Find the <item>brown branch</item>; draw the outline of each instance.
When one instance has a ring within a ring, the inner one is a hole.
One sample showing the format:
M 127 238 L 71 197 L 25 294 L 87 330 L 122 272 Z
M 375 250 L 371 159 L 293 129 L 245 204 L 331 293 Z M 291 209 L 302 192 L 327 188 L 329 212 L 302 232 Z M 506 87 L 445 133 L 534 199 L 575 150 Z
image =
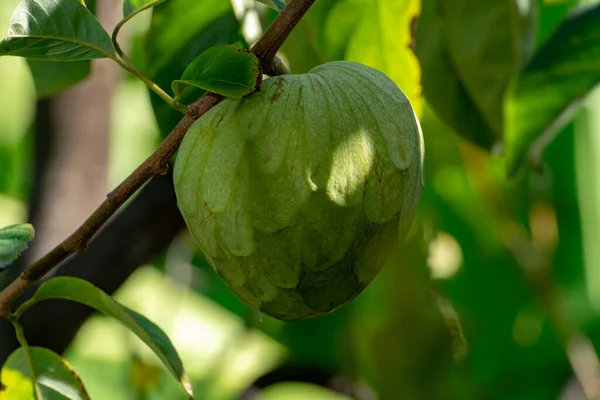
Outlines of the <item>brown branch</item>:
M 31 285 L 42 278 L 60 263 L 74 253 L 84 251 L 87 244 L 94 235 L 120 207 L 129 198 L 145 183 L 153 176 L 163 174 L 168 167 L 168 163 L 179 147 L 190 126 L 199 118 L 222 100 L 221 96 L 211 93 L 207 93 L 189 107 L 188 112 L 156 150 L 121 183 L 75 232 L 40 259 L 27 268 L 19 277 L 5 288 L 0 294 L 0 316 L 7 316 L 10 312 L 10 304 Z M 279 15 L 251 50 L 258 58 L 261 64 L 262 70 L 265 74 L 270 74 L 274 68 L 274 57 L 281 46 L 292 30 L 316 0 L 291 0 L 288 5 Z

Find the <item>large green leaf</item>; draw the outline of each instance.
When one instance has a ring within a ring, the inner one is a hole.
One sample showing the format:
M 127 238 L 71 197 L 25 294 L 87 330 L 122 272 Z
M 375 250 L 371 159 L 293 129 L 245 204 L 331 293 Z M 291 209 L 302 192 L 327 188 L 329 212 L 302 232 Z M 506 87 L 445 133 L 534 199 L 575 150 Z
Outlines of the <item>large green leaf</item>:
M 32 225 L 28 224 L 20 224 L 6 227 L 0 229 L 0 268 L 4 268 L 18 258 L 23 252 L 29 248 L 34 237 L 34 229 Z
M 337 3 L 335 7 L 330 11 L 325 29 L 323 33 L 328 40 L 329 51 L 334 53 L 336 48 L 344 47 L 344 59 L 361 63 L 377 69 L 391 78 L 407 96 L 415 109 L 417 115 L 421 115 L 422 101 L 420 78 L 421 71 L 417 60 L 410 46 L 412 41 L 411 30 L 413 19 L 418 15 L 420 2 L 415 0 L 345 0 Z
M 422 83 L 425 99 L 441 120 L 462 136 L 474 143 L 485 148 L 491 148 L 497 136 L 486 123 L 457 75 L 453 62 L 446 44 L 446 39 L 443 32 L 442 20 L 435 1 L 425 0 L 417 27 L 415 41 L 415 52 L 418 57 L 422 70 Z
M 173 90 L 178 98 L 188 86 L 193 86 L 228 97 L 241 97 L 254 91 L 260 74 L 259 60 L 254 54 L 236 45 L 221 45 L 210 48 L 199 55 L 185 70 L 180 80 L 175 80 L 172 85 Z
M 52 96 L 85 79 L 91 73 L 91 61 L 87 60 L 68 62 L 28 59 L 27 61 L 35 85 L 36 93 L 39 99 Z M 87 0 L 84 5 L 93 13 L 95 13 L 95 1 Z
M 4 387 L 0 392 L 0 399 L 7 400 L 88 400 L 89 397 L 79 377 L 68 362 L 63 359 L 57 354 L 47 349 L 40 347 L 21 347 L 12 353 L 2 368 L 0 378 Z
M 108 57 L 115 58 L 115 51 L 109 35 L 102 27 L 93 14 L 83 5 L 75 0 L 22 0 L 18 5 L 12 16 L 9 27 L 8 36 L 0 42 L 0 55 L 13 55 L 36 59 L 60 61 L 74 61 Z
M 145 66 L 144 70 L 150 78 L 163 88 L 170 87 L 172 81 L 179 79 L 187 67 L 200 53 L 213 46 L 224 44 L 238 44 L 244 47 L 245 43 L 241 34 L 241 27 L 235 16 L 230 2 L 221 0 L 171 0 L 154 7 L 151 24 L 145 40 L 144 48 L 145 54 Z M 181 113 L 173 109 L 157 96 L 151 92 L 152 105 L 161 131 L 164 135 L 168 134 L 181 118 Z M 205 92 L 196 88 L 185 90 L 180 100 L 183 103 L 191 103 Z
M 189 395 L 193 396 L 192 389 L 178 354 L 169 339 L 159 327 L 141 315 L 125 307 L 116 301 L 110 296 L 92 284 L 84 280 L 71 277 L 56 277 L 45 282 L 39 287 L 30 300 L 22 304 L 15 313 L 20 316 L 30 307 L 38 302 L 50 299 L 66 299 L 84 304 L 113 318 L 120 322 L 143 341 L 158 357 L 177 380 L 181 386 Z
M 600 4 L 579 10 L 568 17 L 538 52 L 522 72 L 506 98 L 505 122 L 506 126 L 504 151 L 507 173 L 512 175 L 516 172 L 528 153 L 533 163 L 538 164 L 544 147 L 549 141 L 574 115 L 580 103 L 585 97 L 600 81 Z
M 503 100 L 507 89 L 519 70 L 529 58 L 535 45 L 535 29 L 536 2 L 532 0 L 517 1 L 511 0 L 453 0 L 447 1 L 425 0 L 418 28 L 416 47 L 423 70 L 423 82 L 426 98 L 440 117 L 462 136 L 488 149 L 501 137 L 503 130 Z
M 508 86 L 531 55 L 535 43 L 534 16 L 534 2 L 530 0 L 517 1 L 511 0 L 454 0 L 445 2 L 441 11 L 444 16 L 444 33 L 447 40 L 449 51 L 456 66 L 459 77 L 489 126 L 496 132 L 503 132 L 503 118 L 502 107 L 504 95 Z M 519 10 L 519 3 L 524 7 Z
M 290 69 L 295 73 L 303 73 L 318 64 L 341 59 L 358 62 L 377 69 L 390 77 L 409 98 L 418 115 L 420 115 L 422 104 L 419 63 L 410 47 L 412 41 L 411 30 L 413 19 L 418 15 L 420 2 L 415 0 L 341 0 L 334 2 L 330 1 L 316 2 L 291 35 L 283 50 L 290 62 Z

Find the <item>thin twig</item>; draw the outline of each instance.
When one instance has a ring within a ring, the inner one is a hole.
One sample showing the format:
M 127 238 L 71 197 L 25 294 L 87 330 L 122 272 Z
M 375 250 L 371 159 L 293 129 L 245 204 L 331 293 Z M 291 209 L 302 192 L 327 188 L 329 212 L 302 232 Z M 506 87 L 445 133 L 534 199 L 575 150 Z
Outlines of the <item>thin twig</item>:
M 40 259 L 27 268 L 19 277 L 5 288 L 0 294 L 0 316 L 9 315 L 11 303 L 35 282 L 41 279 L 61 262 L 74 253 L 84 251 L 89 241 L 94 235 L 120 207 L 129 198 L 146 182 L 154 176 L 165 172 L 168 167 L 168 163 L 179 147 L 187 131 L 194 122 L 222 100 L 221 96 L 211 93 L 207 93 L 198 100 L 189 106 L 187 113 L 168 136 L 153 153 L 124 180 L 73 234 Z M 266 74 L 270 74 L 273 69 L 275 55 L 289 34 L 316 0 L 291 0 L 288 5 L 279 15 L 251 50 L 257 56 L 261 63 L 262 71 Z

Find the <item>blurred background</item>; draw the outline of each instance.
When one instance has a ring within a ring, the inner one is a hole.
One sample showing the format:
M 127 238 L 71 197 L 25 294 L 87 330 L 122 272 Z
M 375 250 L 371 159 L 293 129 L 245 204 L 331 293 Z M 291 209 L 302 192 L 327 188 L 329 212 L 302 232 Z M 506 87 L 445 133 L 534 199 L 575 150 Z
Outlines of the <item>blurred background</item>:
M 540 1 L 460 0 L 446 2 L 452 13 L 440 13 L 433 1 L 319 0 L 287 41 L 280 56 L 295 74 L 329 60 L 346 59 L 374 66 L 392 78 L 410 98 L 421 119 L 425 140 L 425 188 L 414 225 L 405 242 L 400 243 L 381 274 L 358 298 L 328 316 L 286 324 L 250 310 L 229 291 L 192 242 L 176 207 L 170 173 L 152 180 L 100 232 L 85 252 L 66 261 L 57 274 L 84 277 L 160 326 L 172 340 L 190 376 L 198 399 L 221 400 L 246 399 L 512 399 L 586 399 L 580 384 L 597 384 L 600 371 L 595 349 L 600 343 L 600 198 L 600 93 L 592 93 L 576 117 L 546 149 L 542 171 L 523 170 L 515 179 L 505 179 L 493 146 L 499 135 L 491 117 L 464 109 L 458 115 L 448 84 L 454 79 L 476 106 L 478 96 L 500 97 L 532 52 L 544 43 L 569 12 L 583 3 L 571 1 Z M 77 228 L 113 187 L 145 159 L 181 117 L 110 61 L 55 63 L 0 57 L 0 226 L 31 220 L 37 231 L 35 244 L 14 268 L 0 276 L 1 286 Z M 51 300 L 28 311 L 22 324 L 30 344 L 45 346 L 61 353 L 75 367 L 93 399 L 182 399 L 186 396 L 152 353 L 122 326 L 77 304 Z M 195 56 L 212 45 L 230 43 L 251 46 L 277 13 L 251 0 L 170 0 L 135 18 L 121 33 L 122 46 L 140 68 L 166 90 Z M 120 0 L 86 1 L 109 32 L 122 16 Z M 488 80 L 474 91 L 465 77 L 461 57 L 472 47 L 479 48 L 477 63 L 469 65 L 467 77 L 483 75 Z M 1 362 L 18 346 L 11 327 L 3 321 L 0 325 L 0 358 Z M 508 32 L 510 12 L 517 10 L 522 53 L 514 60 L 514 31 Z M 0 2 L 0 27 L 4 32 L 18 0 Z M 450 24 L 451 40 L 439 25 L 443 19 Z M 190 91 L 184 101 L 192 101 L 202 93 Z

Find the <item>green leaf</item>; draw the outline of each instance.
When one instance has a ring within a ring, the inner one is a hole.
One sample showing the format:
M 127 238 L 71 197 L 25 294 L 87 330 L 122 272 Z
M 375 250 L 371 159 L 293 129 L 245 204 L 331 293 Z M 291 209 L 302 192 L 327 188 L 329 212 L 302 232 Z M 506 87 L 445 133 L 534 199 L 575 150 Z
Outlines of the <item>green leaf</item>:
M 247 50 L 235 45 L 221 45 L 210 48 L 198 56 L 185 70 L 180 80 L 175 80 L 172 84 L 172 88 L 178 98 L 187 87 L 192 86 L 219 94 L 228 97 L 239 98 L 254 91 L 260 74 L 259 62 L 258 58 Z
M 189 64 L 201 53 L 210 47 L 222 44 L 245 44 L 241 31 L 241 26 L 234 13 L 230 2 L 221 0 L 170 0 L 154 8 L 150 27 L 145 38 L 144 48 L 145 58 L 144 70 L 151 79 L 161 87 L 169 87 L 173 81 L 179 79 Z M 157 121 L 163 135 L 167 135 L 181 118 L 181 113 L 173 109 L 151 91 L 151 101 Z M 193 87 L 186 90 L 179 101 L 185 103 L 191 103 L 200 97 L 205 91 Z M 176 20 L 177 24 L 172 23 Z
M 338 4 L 330 13 L 324 35 L 334 37 L 336 30 L 340 29 L 348 35 L 345 50 L 344 59 L 361 63 L 379 70 L 392 79 L 410 100 L 417 115 L 421 116 L 422 106 L 422 98 L 420 82 L 420 67 L 418 61 L 410 47 L 412 41 L 411 30 L 413 20 L 418 15 L 420 2 L 416 0 L 347 0 Z M 341 44 L 344 38 L 338 37 L 337 46 Z M 348 14 L 354 16 L 355 20 L 346 18 Z
M 458 74 L 486 121 L 495 132 L 502 132 L 502 107 L 504 94 L 509 84 L 528 59 L 533 50 L 535 35 L 533 19 L 534 15 L 534 3 L 530 1 L 520 1 L 526 6 L 522 9 L 518 9 L 518 3 L 513 0 L 474 0 L 468 1 L 456 0 L 447 5 L 442 12 L 449 12 L 449 17 L 444 19 L 448 48 L 457 67 Z
M 36 397 L 40 400 L 87 400 L 89 397 L 79 377 L 69 363 L 57 354 L 47 349 L 40 347 L 31 347 L 25 348 L 21 347 L 12 353 L 2 368 L 0 378 L 5 388 L 0 391 L 0 398 L 4 400 L 32 400 Z M 34 390 L 39 395 L 34 397 Z
M 102 27 L 93 14 L 84 6 L 75 0 L 22 0 L 13 13 L 9 27 L 8 36 L 0 42 L 0 55 L 7 55 L 20 56 L 34 59 L 60 61 L 73 61 L 107 57 L 115 59 L 115 51 L 109 35 Z
M 38 98 L 43 98 L 52 96 L 85 79 L 91 73 L 91 64 L 89 60 L 83 61 L 68 62 L 52 61 L 45 61 L 28 59 L 27 61 L 31 72 Z
M 47 98 L 63 91 L 69 87 L 87 78 L 91 71 L 91 64 L 90 60 L 76 61 L 66 63 L 58 61 L 47 61 L 27 59 L 27 63 L 29 67 L 35 86 L 36 92 L 38 98 Z M 95 0 L 87 0 L 84 5 L 93 13 L 95 13 Z M 85 2 L 79 1 L 83 4 Z
M 430 0 L 423 3 L 423 16 L 419 20 L 416 47 L 423 70 L 423 82 L 426 98 L 436 113 L 460 135 L 488 149 L 501 137 L 503 130 L 503 100 L 509 85 L 532 54 L 535 43 L 535 28 L 536 2 L 532 0 L 519 1 L 509 0 L 451 0 L 442 2 Z
M 155 6 L 167 0 L 124 0 L 123 5 L 123 15 L 124 19 L 128 19 L 138 13 L 142 11 Z
M 277 11 L 281 11 L 285 8 L 286 4 L 285 0 L 256 0 L 259 2 L 267 5 L 271 8 Z
M 84 304 L 113 318 L 120 322 L 143 341 L 158 357 L 177 380 L 182 388 L 192 397 L 192 388 L 185 373 L 182 363 L 175 349 L 166 334 L 156 325 L 141 315 L 131 310 L 117 302 L 110 296 L 92 284 L 84 280 L 71 277 L 56 277 L 44 282 L 37 290 L 30 300 L 24 303 L 17 309 L 16 313 L 19 317 L 27 309 L 38 302 L 49 299 L 66 299 Z
M 415 36 L 415 53 L 419 60 L 422 70 L 422 83 L 424 96 L 430 107 L 435 111 L 437 116 L 457 133 L 472 142 L 484 148 L 491 148 L 498 135 L 488 126 L 457 75 L 452 59 L 446 45 L 446 39 L 442 29 L 442 18 L 438 13 L 436 1 L 424 1 Z
M 506 99 L 505 121 L 506 127 L 504 149 L 506 171 L 510 176 L 515 174 L 528 154 L 534 164 L 538 164 L 545 146 L 551 139 L 574 115 L 582 100 L 600 81 L 600 4 L 582 9 L 567 18 L 538 52 L 522 72 Z
M 0 229 L 0 268 L 4 268 L 9 265 L 21 255 L 26 250 L 30 247 L 35 234 L 33 226 L 29 224 L 21 224 L 17 225 L 13 225 Z
M 336 2 L 316 2 L 300 23 L 299 27 L 292 32 L 289 42 L 285 43 L 283 49 L 290 62 L 290 68 L 294 73 L 305 72 L 317 64 L 342 59 L 361 63 L 374 68 L 386 74 L 407 96 L 419 116 L 422 106 L 419 62 L 410 48 L 412 20 L 418 15 L 420 1 L 414 0 L 340 0 Z

